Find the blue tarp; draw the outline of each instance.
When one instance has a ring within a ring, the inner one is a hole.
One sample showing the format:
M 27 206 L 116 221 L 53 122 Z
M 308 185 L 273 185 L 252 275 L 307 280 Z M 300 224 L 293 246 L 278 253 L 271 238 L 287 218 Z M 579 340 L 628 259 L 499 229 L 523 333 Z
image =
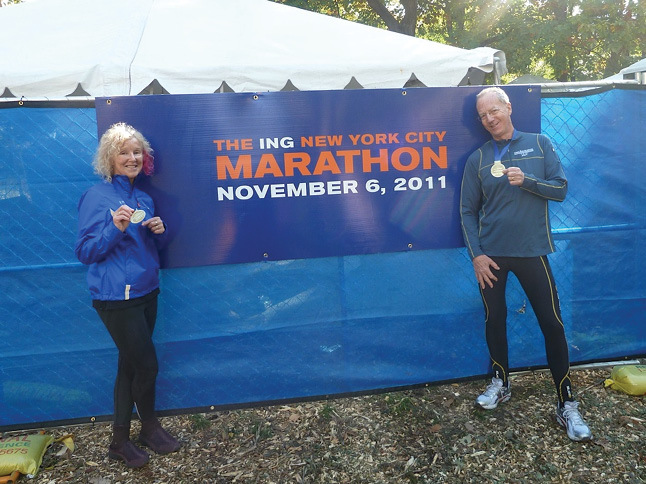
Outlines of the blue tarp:
M 170 413 L 349 394 L 481 376 L 487 373 L 489 364 L 484 338 L 483 313 L 470 262 L 463 248 L 458 248 L 164 269 L 156 340 L 160 362 L 157 408 Z M 109 418 L 112 411 L 112 388 L 116 364 L 116 349 L 90 304 L 83 267 L 75 259 L 76 206 L 81 193 L 97 180 L 89 165 L 98 140 L 94 108 L 22 107 L 0 109 L 0 422 L 0 430 Z M 646 355 L 645 286 L 639 279 L 644 273 L 645 217 L 644 176 L 646 89 L 618 89 L 577 97 L 542 98 L 542 131 L 554 140 L 570 183 L 567 201 L 551 205 L 557 252 L 550 256 L 559 290 L 572 363 Z M 533 314 L 514 278 L 508 290 L 510 361 L 513 368 L 546 366 L 543 342 Z

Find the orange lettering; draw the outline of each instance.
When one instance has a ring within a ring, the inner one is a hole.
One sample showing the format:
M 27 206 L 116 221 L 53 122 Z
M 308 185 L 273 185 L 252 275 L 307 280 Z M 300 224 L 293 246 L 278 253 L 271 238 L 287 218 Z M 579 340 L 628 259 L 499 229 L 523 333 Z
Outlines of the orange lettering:
M 333 156 L 331 152 L 327 151 L 322 151 L 317 161 L 313 174 L 318 175 L 322 174 L 324 171 L 328 171 L 334 174 L 340 174 L 341 171 Z
M 216 156 L 217 174 L 218 180 L 223 180 L 227 178 L 227 173 L 231 179 L 238 179 L 242 173 L 242 178 L 250 178 L 252 174 L 251 155 L 240 155 L 234 168 L 229 156 L 225 155 Z
M 379 171 L 385 172 L 388 171 L 388 149 L 380 149 L 378 157 L 372 157 L 370 150 L 362 150 L 362 158 L 363 172 L 367 173 L 372 172 L 371 165 L 374 164 L 379 164 Z
M 288 153 L 290 152 L 284 154 L 285 166 L 285 176 L 294 176 L 295 170 L 299 171 L 301 175 L 309 175 L 311 174 L 308 168 L 310 161 L 310 156 L 306 153 Z
M 425 146 L 422 151 L 423 165 L 424 169 L 431 169 L 431 162 L 435 162 L 438 167 L 446 169 L 448 164 L 447 157 L 447 146 L 441 146 L 438 148 L 439 152 L 439 155 L 430 148 Z
M 419 153 L 417 150 L 410 147 L 402 147 L 397 149 L 392 153 L 391 160 L 393 167 L 394 168 L 399 171 L 410 171 L 415 169 L 419 166 L 420 158 Z M 408 164 L 404 164 L 401 159 L 402 154 L 407 154 L 411 160 Z
M 276 177 L 282 177 L 283 175 L 279 166 L 275 158 L 272 154 L 267 153 L 262 155 L 260 159 L 259 164 L 254 176 L 256 178 L 263 178 L 266 174 L 270 174 Z

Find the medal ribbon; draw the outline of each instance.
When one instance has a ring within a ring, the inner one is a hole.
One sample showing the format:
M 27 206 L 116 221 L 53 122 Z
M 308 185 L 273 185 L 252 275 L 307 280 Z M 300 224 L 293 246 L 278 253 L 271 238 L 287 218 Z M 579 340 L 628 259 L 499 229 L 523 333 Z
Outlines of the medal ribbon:
M 510 140 L 502 149 L 503 150 L 499 150 L 497 142 L 495 140 L 493 141 L 494 155 L 494 161 L 502 161 L 502 157 L 505 155 L 508 150 L 512 140 L 511 139 Z M 512 135 L 512 139 L 513 139 L 513 135 L 515 134 L 515 129 Z
M 505 145 L 502 149 L 503 150 L 499 150 L 498 145 L 494 140 L 493 144 L 494 152 L 494 161 L 502 161 L 502 158 L 506 153 L 511 143 L 511 141 Z

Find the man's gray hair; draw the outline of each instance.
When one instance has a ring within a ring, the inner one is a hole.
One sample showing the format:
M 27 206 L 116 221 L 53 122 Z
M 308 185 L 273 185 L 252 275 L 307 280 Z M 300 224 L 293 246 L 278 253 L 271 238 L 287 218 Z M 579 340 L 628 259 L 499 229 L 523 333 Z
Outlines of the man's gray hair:
M 494 93 L 500 101 L 506 104 L 510 102 L 509 98 L 505 91 L 498 87 L 490 87 L 484 89 L 477 94 L 476 99 L 477 101 L 482 96 L 490 93 Z

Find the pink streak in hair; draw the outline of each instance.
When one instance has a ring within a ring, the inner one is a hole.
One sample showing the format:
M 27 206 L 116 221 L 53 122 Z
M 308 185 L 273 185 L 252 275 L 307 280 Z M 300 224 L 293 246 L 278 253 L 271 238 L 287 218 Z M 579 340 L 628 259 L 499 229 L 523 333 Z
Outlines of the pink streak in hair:
M 149 176 L 153 174 L 154 172 L 154 158 L 150 153 L 146 152 L 145 152 L 143 156 L 143 170 L 145 174 Z

